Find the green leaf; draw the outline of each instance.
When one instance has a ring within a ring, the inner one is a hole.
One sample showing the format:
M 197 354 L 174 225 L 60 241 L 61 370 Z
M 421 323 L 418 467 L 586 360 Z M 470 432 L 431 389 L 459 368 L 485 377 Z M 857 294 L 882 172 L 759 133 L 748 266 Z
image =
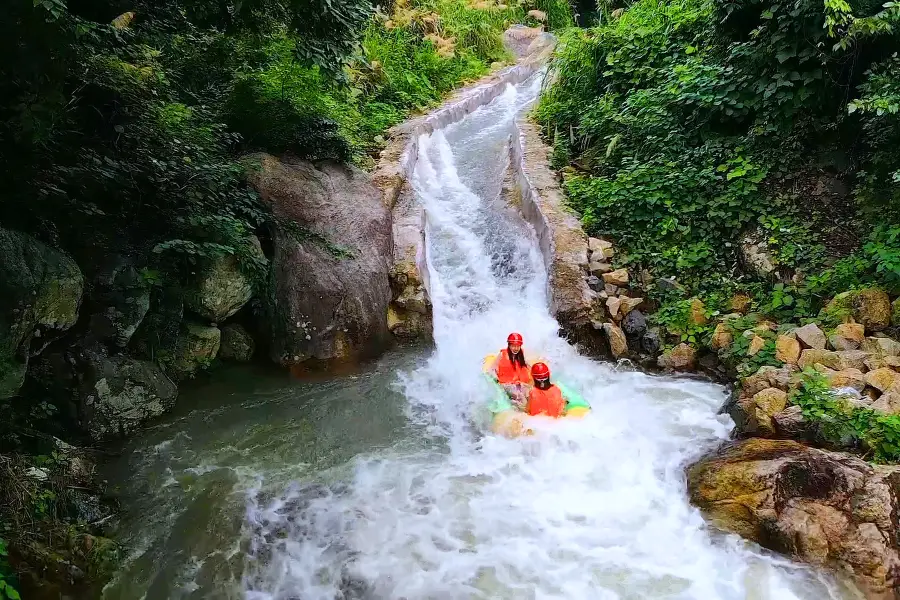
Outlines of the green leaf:
M 796 52 L 792 51 L 781 51 L 776 54 L 776 58 L 779 63 L 783 63 L 792 57 L 796 56 Z

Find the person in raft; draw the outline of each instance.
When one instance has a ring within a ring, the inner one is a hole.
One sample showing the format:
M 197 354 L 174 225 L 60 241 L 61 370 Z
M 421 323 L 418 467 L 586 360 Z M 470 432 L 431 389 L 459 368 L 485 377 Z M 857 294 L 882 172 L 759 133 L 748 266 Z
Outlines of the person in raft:
M 550 370 L 546 364 L 539 362 L 534 364 L 531 370 L 534 386 L 529 393 L 526 408 L 526 412 L 531 416 L 544 415 L 554 418 L 558 418 L 564 415 L 566 403 L 560 388 L 550 382 Z
M 499 384 L 506 390 L 514 404 L 524 407 L 532 381 L 529 366 L 525 358 L 522 347 L 523 339 L 519 333 L 512 333 L 508 336 L 506 349 L 501 350 L 491 369 Z

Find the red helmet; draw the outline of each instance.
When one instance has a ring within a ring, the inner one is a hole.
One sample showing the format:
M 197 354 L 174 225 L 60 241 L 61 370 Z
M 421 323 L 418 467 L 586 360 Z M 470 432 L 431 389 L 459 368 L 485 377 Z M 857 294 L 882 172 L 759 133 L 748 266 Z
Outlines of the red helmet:
M 545 363 L 539 362 L 533 365 L 531 370 L 533 379 L 549 379 L 550 375 L 550 371 L 548 366 Z
M 508 344 L 512 344 L 514 343 L 520 345 L 523 343 L 523 337 L 518 333 L 510 333 L 507 340 Z

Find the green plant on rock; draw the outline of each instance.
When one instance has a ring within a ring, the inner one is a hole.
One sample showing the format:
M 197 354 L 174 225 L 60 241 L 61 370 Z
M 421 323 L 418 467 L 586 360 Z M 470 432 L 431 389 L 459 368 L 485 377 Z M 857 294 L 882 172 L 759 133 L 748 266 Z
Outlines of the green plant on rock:
M 776 334 L 764 326 L 758 326 L 754 318 L 748 317 L 726 320 L 725 324 L 732 336 L 733 341 L 728 347 L 721 350 L 720 355 L 724 362 L 732 368 L 741 376 L 748 376 L 756 372 L 763 366 L 772 366 L 779 367 L 783 364 L 776 357 Z M 761 348 L 757 348 L 754 354 L 750 354 L 753 341 L 757 336 L 765 341 Z
M 651 317 L 654 323 L 663 326 L 667 332 L 679 340 L 675 343 L 688 343 L 694 345 L 704 344 L 708 343 L 714 326 L 709 319 L 718 315 L 719 311 L 704 307 L 703 311 L 704 322 L 697 322 L 694 312 L 693 300 L 677 300 L 664 305 Z M 674 344 L 667 344 L 668 348 Z
M 876 462 L 889 463 L 900 461 L 900 416 L 893 414 L 887 414 L 867 408 L 855 406 L 836 394 L 831 390 L 827 380 L 822 374 L 811 368 L 803 370 L 799 387 L 790 394 L 790 401 L 801 408 L 804 418 L 817 426 L 819 432 L 828 442 L 843 447 L 859 442 L 871 455 Z
M 4 539 L 0 537 L 0 600 L 20 600 L 20 595 L 17 590 L 17 582 L 13 571 L 7 560 L 8 554 L 8 550 Z

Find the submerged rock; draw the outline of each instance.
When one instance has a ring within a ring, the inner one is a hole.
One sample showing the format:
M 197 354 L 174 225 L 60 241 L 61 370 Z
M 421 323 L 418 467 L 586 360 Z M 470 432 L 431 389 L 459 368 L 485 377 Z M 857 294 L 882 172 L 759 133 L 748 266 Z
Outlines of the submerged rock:
M 379 351 L 391 340 L 387 325 L 387 310 L 391 297 L 388 275 L 392 257 L 390 212 L 370 175 L 356 168 L 327 162 L 315 165 L 305 161 L 289 158 L 279 159 L 269 155 L 255 155 L 261 168 L 251 175 L 251 182 L 276 215 L 324 237 L 333 247 L 312 239 L 299 239 L 290 230 L 277 228 L 273 237 L 274 249 L 271 270 L 274 286 L 274 297 L 267 309 L 267 319 L 272 338 L 271 351 L 273 360 L 284 365 L 296 364 L 311 358 L 326 360 L 351 358 Z
M 900 467 L 874 466 L 848 455 L 809 448 L 796 442 L 754 438 L 727 445 L 718 452 L 702 459 L 688 469 L 688 485 L 691 501 L 705 512 L 716 526 L 742 536 L 770 549 L 788 554 L 817 566 L 832 566 L 849 572 L 872 597 L 887 598 L 900 589 L 900 547 L 895 523 L 900 489 Z
M 25 234 L 0 228 L 0 401 L 16 395 L 24 380 L 29 359 L 39 352 L 60 332 L 72 327 L 77 320 L 84 287 L 84 279 L 78 267 L 70 257 Z

